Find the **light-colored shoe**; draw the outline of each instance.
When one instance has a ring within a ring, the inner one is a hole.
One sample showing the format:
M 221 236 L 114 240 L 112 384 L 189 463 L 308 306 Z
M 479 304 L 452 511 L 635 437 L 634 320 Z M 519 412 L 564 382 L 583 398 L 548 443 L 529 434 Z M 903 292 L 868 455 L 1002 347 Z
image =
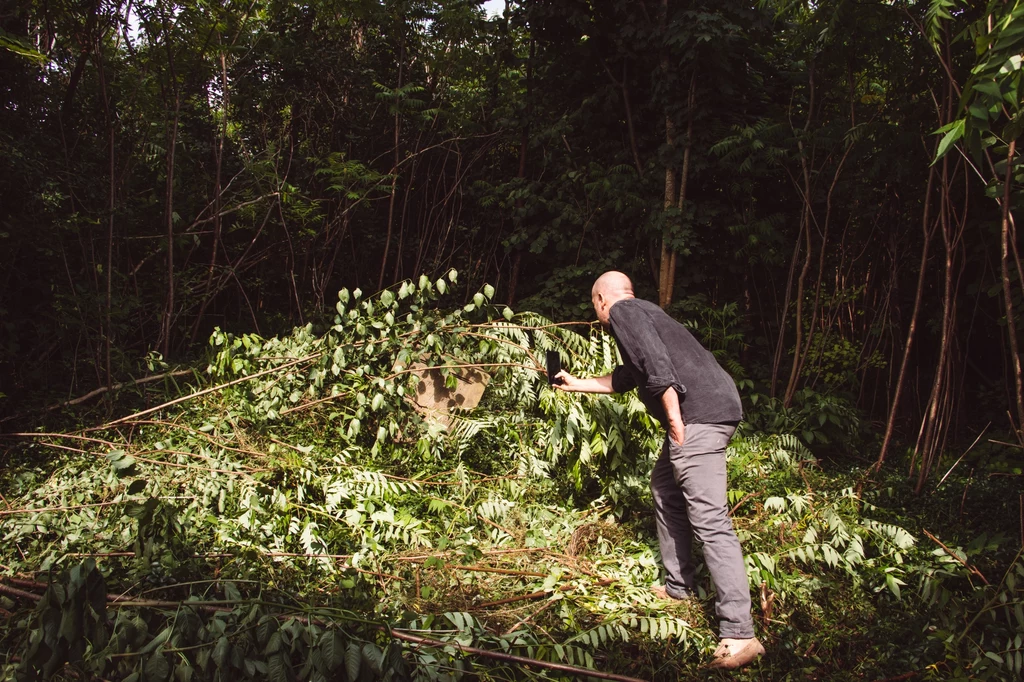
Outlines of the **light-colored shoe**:
M 650 591 L 656 596 L 661 599 L 671 601 L 682 601 L 688 599 L 693 595 L 687 593 L 685 596 L 679 597 L 669 594 L 665 586 L 657 585 L 651 585 Z
M 764 647 L 756 638 L 744 639 L 737 639 L 723 638 L 715 652 L 714 657 L 709 667 L 713 669 L 735 670 L 746 665 L 765 653 Z

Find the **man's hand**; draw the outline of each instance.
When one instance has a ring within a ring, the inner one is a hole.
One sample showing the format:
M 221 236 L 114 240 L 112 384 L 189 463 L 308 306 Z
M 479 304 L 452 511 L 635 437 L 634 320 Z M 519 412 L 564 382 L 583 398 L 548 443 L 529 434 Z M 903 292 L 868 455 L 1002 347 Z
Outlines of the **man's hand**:
M 555 388 L 566 392 L 580 392 L 579 384 L 583 381 L 564 370 L 562 370 L 555 375 L 556 382 L 551 385 Z
M 681 446 L 685 443 L 685 425 L 680 421 L 675 424 L 670 424 L 668 432 L 668 436 L 674 444 Z
M 674 389 L 670 388 L 662 394 L 662 404 L 665 410 L 668 422 L 667 433 L 672 442 L 680 446 L 684 444 L 685 438 L 685 424 L 682 416 L 677 394 Z
M 556 378 L 563 380 L 561 384 L 554 384 L 553 387 L 564 392 L 577 392 L 607 394 L 615 393 L 611 381 L 611 374 L 599 377 L 585 378 L 577 378 L 563 370 L 556 375 Z

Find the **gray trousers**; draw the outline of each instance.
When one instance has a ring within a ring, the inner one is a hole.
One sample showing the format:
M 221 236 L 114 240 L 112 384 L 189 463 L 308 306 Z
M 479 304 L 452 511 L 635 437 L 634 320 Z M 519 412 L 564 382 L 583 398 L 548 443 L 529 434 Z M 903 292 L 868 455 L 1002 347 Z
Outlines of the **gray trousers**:
M 742 551 L 727 510 L 725 448 L 736 428 L 732 424 L 688 424 L 685 428 L 685 442 L 681 447 L 667 437 L 651 476 L 651 487 L 654 499 L 656 524 L 663 564 L 667 574 L 665 585 L 670 596 L 683 598 L 696 591 L 696 568 L 691 551 L 694 536 L 703 543 L 704 558 L 717 592 L 715 607 L 720 622 L 719 637 L 744 639 L 754 637 L 749 586 Z

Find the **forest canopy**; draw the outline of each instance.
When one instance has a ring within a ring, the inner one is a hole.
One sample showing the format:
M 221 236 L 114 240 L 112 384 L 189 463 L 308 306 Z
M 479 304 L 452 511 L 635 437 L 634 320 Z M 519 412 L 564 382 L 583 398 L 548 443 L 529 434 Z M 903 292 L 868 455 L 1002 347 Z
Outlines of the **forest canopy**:
M 656 427 L 634 398 L 569 400 L 544 386 L 538 356 L 555 349 L 573 372 L 596 373 L 614 366 L 615 344 L 592 323 L 589 286 L 606 269 L 628 272 L 641 295 L 685 323 L 738 383 L 746 419 L 730 450 L 730 501 L 746 554 L 760 624 L 776 648 L 772 675 L 1008 678 L 1022 671 L 1024 502 L 1023 273 L 1014 213 L 1022 198 L 1024 3 L 1014 0 L 895 0 L 796 2 L 720 0 L 226 0 L 9 0 L 0 11 L 0 471 L 3 609 L 19 617 L 0 632 L 12 674 L 170 678 L 329 679 L 469 674 L 445 630 L 462 631 L 460 644 L 647 679 L 692 674 L 709 641 L 703 611 L 662 613 L 643 591 L 657 571 L 644 497 Z M 417 379 L 409 363 L 434 366 L 452 386 L 468 365 L 490 377 L 482 404 L 441 427 L 410 406 Z M 536 612 L 495 603 L 523 589 L 541 595 Z M 415 632 L 445 639 L 449 649 L 413 649 Z M 125 607 L 106 596 L 144 584 L 167 595 L 132 591 Z M 497 679 L 524 674 L 507 661 L 485 669 Z

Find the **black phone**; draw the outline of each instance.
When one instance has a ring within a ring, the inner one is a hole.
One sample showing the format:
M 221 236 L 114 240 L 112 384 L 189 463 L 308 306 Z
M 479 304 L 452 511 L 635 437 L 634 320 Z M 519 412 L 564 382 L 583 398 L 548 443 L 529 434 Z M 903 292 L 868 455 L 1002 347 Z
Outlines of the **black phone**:
M 560 356 L 558 352 L 549 350 L 546 353 L 547 377 L 548 376 L 549 385 L 560 385 L 564 383 L 563 378 L 557 378 L 556 376 L 561 370 Z

